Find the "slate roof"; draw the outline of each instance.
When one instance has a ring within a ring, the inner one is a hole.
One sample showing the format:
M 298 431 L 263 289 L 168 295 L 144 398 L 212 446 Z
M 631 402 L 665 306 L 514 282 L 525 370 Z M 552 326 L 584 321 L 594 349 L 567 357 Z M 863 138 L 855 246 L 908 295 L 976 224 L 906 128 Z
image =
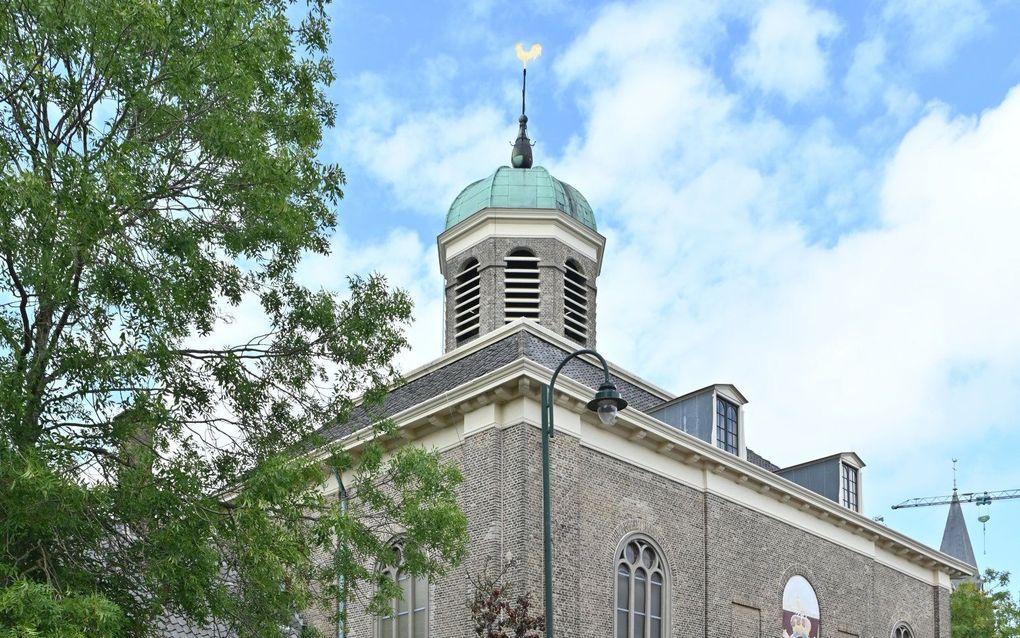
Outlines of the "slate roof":
M 527 358 L 552 370 L 568 355 L 568 351 L 526 330 L 519 330 L 479 350 L 415 378 L 390 390 L 387 394 L 382 405 L 370 413 L 359 406 L 354 409 L 347 420 L 329 427 L 318 433 L 327 442 L 334 441 L 371 425 L 373 418 L 389 417 L 522 358 Z M 644 412 L 664 402 L 665 398 L 623 379 L 613 377 L 620 391 L 634 409 Z M 598 388 L 604 378 L 601 368 L 576 357 L 563 367 L 561 374 L 594 389 Z
M 977 563 L 956 489 L 954 489 L 944 532 L 941 544 L 940 551 L 964 562 L 977 569 Z
M 162 638 L 236 638 L 236 634 L 228 630 L 215 620 L 211 620 L 206 627 L 200 627 L 192 624 L 180 617 L 175 615 L 160 617 L 156 622 L 156 634 Z
M 771 472 L 775 472 L 781 469 L 779 466 L 766 459 L 755 452 L 751 448 L 746 448 L 747 460 L 753 464 L 766 470 Z

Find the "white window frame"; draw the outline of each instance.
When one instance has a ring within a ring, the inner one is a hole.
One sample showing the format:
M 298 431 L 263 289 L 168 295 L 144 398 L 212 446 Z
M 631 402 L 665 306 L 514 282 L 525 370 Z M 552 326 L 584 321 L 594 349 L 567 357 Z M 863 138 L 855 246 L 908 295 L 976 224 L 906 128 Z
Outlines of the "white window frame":
M 671 584 L 670 567 L 660 546 L 649 536 L 639 533 L 631 533 L 624 537 L 614 554 L 613 569 L 613 638 L 619 637 L 619 612 L 626 610 L 628 624 L 625 634 L 627 638 L 666 638 L 671 635 L 670 618 L 670 588 Z M 645 619 L 643 636 L 633 636 L 634 603 L 636 571 L 632 566 L 644 569 L 647 575 L 645 579 L 645 608 L 642 614 Z M 654 574 L 661 575 L 660 632 L 658 637 L 652 636 L 651 609 L 651 580 Z M 626 552 L 631 542 L 636 542 L 641 546 L 651 550 L 657 560 L 649 569 L 642 564 L 640 555 L 636 564 L 626 559 Z M 626 609 L 619 607 L 619 578 L 620 568 L 625 565 L 629 571 L 628 598 Z
M 416 622 L 422 620 L 425 624 L 425 638 L 429 638 L 430 634 L 431 598 L 431 585 L 427 578 L 408 574 L 398 567 L 387 566 L 382 570 L 389 574 L 398 585 L 406 579 L 409 583 L 406 590 L 409 594 L 405 600 L 391 599 L 392 607 L 389 614 L 376 618 L 374 635 L 378 638 L 414 638 Z M 408 615 L 407 636 L 399 636 L 399 618 L 403 615 Z M 425 594 L 424 605 L 420 605 L 416 593 L 422 581 Z M 397 542 L 395 546 L 399 556 L 402 549 L 401 543 Z M 401 602 L 406 602 L 406 611 L 400 612 L 400 606 Z M 387 621 L 389 624 L 389 631 L 385 633 Z
M 859 514 L 862 510 L 861 493 L 861 468 L 841 458 L 839 470 L 839 504 L 844 507 Z M 855 482 L 854 489 L 854 503 L 855 507 L 850 507 L 846 502 L 844 498 L 844 494 L 849 491 L 845 489 L 846 476 L 846 468 L 853 470 Z

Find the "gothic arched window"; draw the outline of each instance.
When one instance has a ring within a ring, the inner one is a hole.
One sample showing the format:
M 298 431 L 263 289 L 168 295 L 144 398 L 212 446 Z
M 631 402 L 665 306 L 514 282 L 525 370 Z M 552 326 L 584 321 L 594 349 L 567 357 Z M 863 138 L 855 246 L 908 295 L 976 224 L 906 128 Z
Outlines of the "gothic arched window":
M 527 318 L 539 321 L 540 284 L 538 263 L 539 259 L 528 249 L 518 248 L 511 252 L 506 258 L 505 275 L 505 319 L 507 323 L 519 318 Z
M 428 579 L 422 576 L 414 576 L 397 567 L 386 567 L 383 571 L 397 582 L 402 591 L 402 598 L 390 601 L 392 610 L 378 621 L 377 638 L 428 638 L 429 594 Z M 402 564 L 402 547 L 398 542 L 395 546 L 398 558 L 397 565 Z
M 457 276 L 454 291 L 454 326 L 455 340 L 458 345 L 479 334 L 480 280 L 477 260 L 473 258 L 466 261 Z
M 668 572 L 659 550 L 648 537 L 638 535 L 628 538 L 617 557 L 616 569 L 615 638 L 661 638 L 667 635 L 666 614 L 668 603 Z
M 895 627 L 892 633 L 892 638 L 913 638 L 913 633 L 909 626 L 904 622 L 899 622 Z
M 565 336 L 583 345 L 587 343 L 587 333 L 588 329 L 587 316 L 588 311 L 586 278 L 577 262 L 571 259 L 566 261 L 564 276 L 564 328 Z

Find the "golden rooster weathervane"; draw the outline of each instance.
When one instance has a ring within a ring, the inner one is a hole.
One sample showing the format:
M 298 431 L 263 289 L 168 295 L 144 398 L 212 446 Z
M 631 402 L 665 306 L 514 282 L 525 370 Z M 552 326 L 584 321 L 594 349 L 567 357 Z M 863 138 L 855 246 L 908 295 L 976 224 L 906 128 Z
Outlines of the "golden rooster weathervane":
M 522 112 L 519 119 L 520 127 L 518 137 L 513 146 L 511 161 L 513 168 L 531 168 L 533 163 L 531 143 L 527 136 L 526 96 L 526 88 L 527 66 L 528 62 L 540 56 L 542 51 L 541 44 L 535 43 L 526 51 L 522 43 L 518 42 L 515 47 L 516 56 L 521 61 L 523 68 L 522 95 Z

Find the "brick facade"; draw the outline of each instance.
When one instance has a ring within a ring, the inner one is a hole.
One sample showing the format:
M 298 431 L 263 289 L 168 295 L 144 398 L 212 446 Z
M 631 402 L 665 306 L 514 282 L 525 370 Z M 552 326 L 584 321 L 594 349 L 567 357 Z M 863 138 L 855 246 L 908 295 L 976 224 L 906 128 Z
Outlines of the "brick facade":
M 811 581 L 820 603 L 822 636 L 888 636 L 896 622 L 908 622 L 917 637 L 948 637 L 948 591 L 888 567 L 869 557 L 765 514 L 585 447 L 578 438 L 558 431 L 552 446 L 553 510 L 557 635 L 566 638 L 613 637 L 615 560 L 623 540 L 633 532 L 646 535 L 658 544 L 669 567 L 667 636 L 722 637 L 781 636 L 782 592 L 787 579 L 798 573 Z M 432 585 L 430 637 L 467 637 L 471 635 L 466 602 L 471 592 L 467 577 L 511 554 L 520 562 L 511 578 L 523 589 L 531 590 L 537 609 L 542 607 L 542 522 L 540 432 L 533 424 L 521 423 L 478 431 L 444 453 L 460 465 L 466 478 L 461 490 L 462 504 L 469 518 L 470 550 L 464 565 Z M 351 637 L 372 637 L 372 621 L 353 611 Z

